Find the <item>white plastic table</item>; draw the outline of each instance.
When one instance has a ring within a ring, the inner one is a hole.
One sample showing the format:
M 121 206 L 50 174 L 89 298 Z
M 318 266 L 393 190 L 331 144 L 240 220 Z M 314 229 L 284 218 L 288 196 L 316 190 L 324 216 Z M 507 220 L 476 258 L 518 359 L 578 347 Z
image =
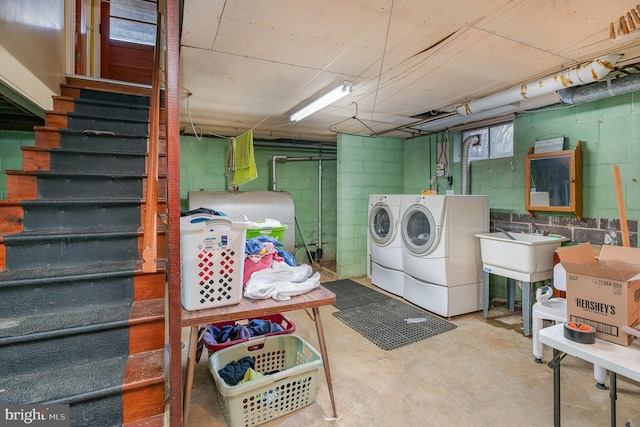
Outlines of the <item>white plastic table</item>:
M 640 342 L 634 340 L 628 348 L 624 346 L 597 339 L 594 344 L 581 344 L 570 340 L 564 337 L 564 325 L 561 323 L 550 327 L 544 328 L 540 331 L 539 339 L 542 343 L 554 349 L 554 359 L 547 365 L 554 370 L 554 426 L 560 427 L 560 363 L 567 354 L 603 367 L 610 371 L 611 426 L 616 426 L 616 373 L 635 381 L 640 381 Z

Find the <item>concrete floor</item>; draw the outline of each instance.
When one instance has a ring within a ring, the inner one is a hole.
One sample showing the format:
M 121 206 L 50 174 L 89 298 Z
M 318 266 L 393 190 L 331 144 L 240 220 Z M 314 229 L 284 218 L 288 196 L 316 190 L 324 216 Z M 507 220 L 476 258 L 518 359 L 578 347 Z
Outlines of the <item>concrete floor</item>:
M 553 426 L 553 374 L 546 364 L 551 358 L 552 350 L 545 347 L 544 364 L 536 364 L 533 360 L 531 338 L 523 335 L 521 311 L 509 312 L 497 301 L 485 321 L 480 312 L 455 317 L 448 320 L 457 325 L 456 329 L 392 351 L 383 351 L 334 317 L 335 307 L 327 306 L 320 309 L 329 356 L 329 363 L 339 420 L 331 420 L 332 412 L 324 371 L 318 370 L 318 386 L 315 403 L 262 426 L 313 426 L 401 426 L 405 427 L 446 426 Z M 596 389 L 592 365 L 567 355 L 562 364 L 562 426 L 610 426 L 610 407 L 609 392 Z M 206 351 L 195 369 L 190 413 L 186 427 L 214 427 L 227 425 L 218 405 L 213 378 L 208 370 Z M 640 426 L 640 384 L 618 376 L 617 425 L 622 427 L 631 419 L 631 426 Z M 315 325 L 304 310 L 286 314 L 297 326 L 296 333 L 319 351 Z M 370 279 L 363 277 L 352 280 L 371 286 Z M 323 282 L 337 278 L 324 270 Z M 183 330 L 183 342 L 188 343 L 188 330 Z M 183 352 L 183 368 L 187 353 Z

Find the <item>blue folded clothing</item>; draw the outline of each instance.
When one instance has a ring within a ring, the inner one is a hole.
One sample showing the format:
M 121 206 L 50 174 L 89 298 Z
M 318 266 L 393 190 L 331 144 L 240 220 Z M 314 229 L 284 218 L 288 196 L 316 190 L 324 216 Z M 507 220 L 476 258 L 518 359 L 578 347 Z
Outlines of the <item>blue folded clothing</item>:
M 265 243 L 272 243 L 277 253 L 285 262 L 287 264 L 293 267 L 297 266 L 296 261 L 292 254 L 285 250 L 283 243 L 270 236 L 265 235 L 262 235 L 245 240 L 245 253 L 248 255 L 252 255 L 259 254 L 265 246 Z
M 204 334 L 201 327 L 199 335 L 203 335 L 203 342 L 210 345 L 220 344 L 238 340 L 242 340 L 257 336 L 283 331 L 284 329 L 280 324 L 263 319 L 253 319 L 246 325 L 228 325 L 218 328 L 214 325 L 207 325 L 204 329 Z
M 229 385 L 233 386 L 237 385 L 239 381 L 243 379 L 246 372 L 249 368 L 254 368 L 255 364 L 255 358 L 247 356 L 237 361 L 233 361 L 228 364 L 224 367 L 219 370 L 218 369 L 218 373 L 223 380 Z
M 272 322 L 268 320 L 258 319 L 252 319 L 247 326 L 252 334 L 255 336 L 264 335 L 268 333 L 271 333 L 283 331 L 284 329 L 281 325 Z

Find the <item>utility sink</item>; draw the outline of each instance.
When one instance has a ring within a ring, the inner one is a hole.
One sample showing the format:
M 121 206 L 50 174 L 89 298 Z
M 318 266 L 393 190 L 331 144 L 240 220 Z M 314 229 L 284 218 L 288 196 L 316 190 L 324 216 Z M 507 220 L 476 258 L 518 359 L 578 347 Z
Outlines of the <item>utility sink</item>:
M 475 234 L 480 240 L 483 269 L 486 272 L 525 282 L 535 282 L 553 278 L 554 254 L 555 250 L 565 241 L 569 238 L 547 236 L 536 234 L 515 233 L 507 232 L 490 232 L 492 233 Z

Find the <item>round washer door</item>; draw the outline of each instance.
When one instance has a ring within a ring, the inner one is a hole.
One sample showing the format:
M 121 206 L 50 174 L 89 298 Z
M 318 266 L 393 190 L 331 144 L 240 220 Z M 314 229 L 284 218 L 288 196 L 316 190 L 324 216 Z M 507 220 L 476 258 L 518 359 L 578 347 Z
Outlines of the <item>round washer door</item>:
M 389 206 L 383 203 L 376 203 L 371 209 L 369 219 L 369 234 L 372 240 L 378 245 L 383 246 L 387 244 L 392 240 L 394 233 L 394 222 L 395 220 Z
M 435 222 L 433 216 L 427 207 L 419 204 L 416 204 L 409 207 L 405 212 L 402 219 L 402 238 L 406 249 L 416 255 L 422 255 L 426 254 L 432 250 L 437 237 L 437 231 Z

